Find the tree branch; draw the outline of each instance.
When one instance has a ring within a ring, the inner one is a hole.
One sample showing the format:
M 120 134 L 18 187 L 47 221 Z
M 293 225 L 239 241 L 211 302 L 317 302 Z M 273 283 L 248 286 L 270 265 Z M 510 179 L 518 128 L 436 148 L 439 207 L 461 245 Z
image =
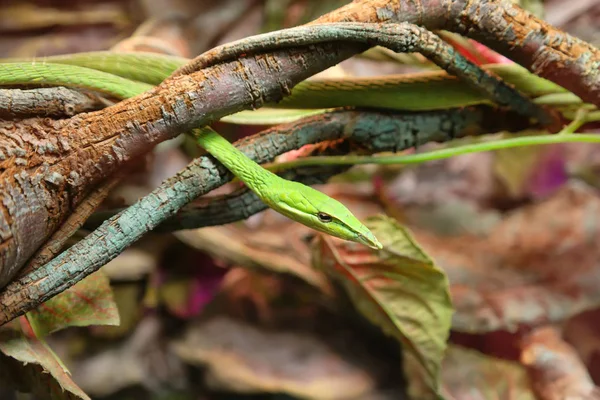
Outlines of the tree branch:
M 444 29 L 463 34 L 477 40 L 527 68 L 532 72 L 556 83 L 570 90 L 582 99 L 600 107 L 600 50 L 588 43 L 561 31 L 511 2 L 504 0 L 357 0 L 316 20 L 312 24 L 347 21 L 377 23 L 388 23 L 409 22 L 433 30 Z
M 53 87 L 51 88 L 41 88 L 25 90 L 19 89 L 0 89 L 0 119 L 19 119 L 33 117 L 45 117 L 58 118 L 71 117 L 79 113 L 98 110 L 108 105 L 98 97 L 90 94 L 86 94 L 76 90 L 63 87 Z
M 30 310 L 89 275 L 117 256 L 127 247 L 147 232 L 155 228 L 192 200 L 216 188 L 231 179 L 231 174 L 211 156 L 204 156 L 195 160 L 183 170 L 136 203 L 103 223 L 99 228 L 45 265 L 8 285 L 0 295 L 0 325 Z M 489 106 L 436 112 L 398 114 L 394 113 L 345 111 L 311 117 L 282 128 L 275 128 L 236 143 L 237 147 L 252 159 L 260 163 L 270 161 L 277 155 L 306 145 L 323 141 L 345 138 L 366 146 L 366 151 L 394 150 L 405 149 L 432 141 L 443 141 L 467 135 L 485 133 L 490 131 L 523 129 L 529 122 L 514 114 L 496 113 Z

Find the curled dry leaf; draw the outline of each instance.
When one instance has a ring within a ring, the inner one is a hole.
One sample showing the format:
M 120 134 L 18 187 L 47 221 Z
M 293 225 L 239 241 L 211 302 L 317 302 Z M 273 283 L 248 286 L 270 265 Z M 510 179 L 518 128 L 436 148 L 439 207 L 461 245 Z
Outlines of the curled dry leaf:
M 516 362 L 511 362 L 491 357 L 481 353 L 458 346 L 449 346 L 442 367 L 442 391 L 446 400 L 486 400 L 490 399 L 505 400 L 536 400 L 532 392 L 526 370 Z
M 114 300 L 109 280 L 102 271 L 98 271 L 46 302 L 36 309 L 27 313 L 27 317 L 35 332 L 36 336 L 41 337 L 70 326 L 111 325 L 119 325 L 120 320 L 117 306 Z
M 521 361 L 528 369 L 534 389 L 540 400 L 556 400 L 571 399 L 594 400 L 600 399 L 600 390 L 595 385 L 589 375 L 585 366 L 573 348 L 562 339 L 559 331 L 552 327 L 543 327 L 537 329 L 524 338 L 522 345 Z
M 67 400 L 91 400 L 73 381 L 69 373 L 53 352 L 44 341 L 36 338 L 28 338 L 17 332 L 4 329 L 0 331 L 0 384 L 20 391 L 33 393 L 38 399 Z
M 223 316 L 217 316 L 204 321 L 195 323 L 188 328 L 182 339 L 173 344 L 174 351 L 185 361 L 191 364 L 205 366 L 207 373 L 206 382 L 211 388 L 242 393 L 284 393 L 306 399 L 333 400 L 371 398 L 367 395 L 373 390 L 376 383 L 368 367 L 363 366 L 353 358 L 358 352 L 346 351 L 338 353 L 315 336 L 299 331 L 264 330 L 246 323 Z
M 420 248 L 412 238 L 409 232 L 394 220 L 384 217 L 374 217 L 365 222 L 385 247 L 376 254 L 361 246 L 327 237 L 323 237 L 314 253 L 316 265 L 341 282 L 357 310 L 386 333 L 400 341 L 406 350 L 414 355 L 423 368 L 421 379 L 430 390 L 429 396 L 433 397 L 437 396 L 440 365 L 443 357 L 450 328 L 452 309 L 446 276 Z

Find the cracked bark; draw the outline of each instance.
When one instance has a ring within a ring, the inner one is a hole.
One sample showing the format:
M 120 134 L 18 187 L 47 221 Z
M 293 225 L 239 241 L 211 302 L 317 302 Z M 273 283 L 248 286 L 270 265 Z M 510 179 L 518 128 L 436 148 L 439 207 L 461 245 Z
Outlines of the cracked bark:
M 9 137 L 15 125 L 0 126 L 0 150 L 4 149 L 6 161 L 0 180 L 5 185 L 4 197 L 9 203 L 0 208 L 5 223 L 0 248 L 0 287 L 4 286 L 16 273 L 33 253 L 77 206 L 98 181 L 110 175 L 119 167 L 145 152 L 157 143 L 223 116 L 248 108 L 258 108 L 266 102 L 279 101 L 298 82 L 371 45 L 378 44 L 400 51 L 422 51 L 441 67 L 460 77 L 468 84 L 480 90 L 502 105 L 509 105 L 519 112 L 548 124 L 556 120 L 544 109 L 502 81 L 472 65 L 436 36 L 421 28 L 408 24 L 349 24 L 303 27 L 247 39 L 211 51 L 190 62 L 157 88 L 96 113 L 86 114 L 63 121 L 45 121 L 41 128 L 37 120 L 24 120 L 16 136 Z M 231 60 L 237 54 L 297 44 L 307 46 L 302 49 L 278 51 L 257 56 Z M 357 44 L 334 45 L 328 41 L 342 42 L 349 41 Z M 47 134 L 59 131 L 55 137 Z

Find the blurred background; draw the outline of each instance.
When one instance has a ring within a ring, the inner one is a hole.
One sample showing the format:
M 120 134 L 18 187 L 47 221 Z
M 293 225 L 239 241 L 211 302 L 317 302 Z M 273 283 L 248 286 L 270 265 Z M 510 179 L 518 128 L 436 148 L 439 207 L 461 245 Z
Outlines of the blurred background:
M 110 284 L 121 320 L 120 326 L 72 327 L 50 335 L 46 341 L 71 372 L 73 382 L 93 399 L 111 400 L 298 399 L 403 399 L 409 374 L 403 369 L 402 347 L 367 321 L 323 274 L 311 267 L 310 231 L 268 210 L 237 224 L 166 234 L 150 234 L 102 269 Z M 537 363 L 540 349 L 574 364 L 555 375 L 583 388 L 600 383 L 600 234 L 600 158 L 597 146 L 572 144 L 492 153 L 480 153 L 408 167 L 358 166 L 320 188 L 341 200 L 361 217 L 384 213 L 409 225 L 419 243 L 448 275 L 456 311 L 452 341 L 443 369 L 443 385 L 449 399 L 534 399 L 535 376 L 526 367 Z M 260 33 L 303 24 L 348 2 L 329 0 L 77 0 L 0 0 L 0 57 L 38 57 L 99 50 L 155 52 L 191 58 L 219 44 Z M 201 153 L 192 143 L 180 138 L 161 145 L 105 200 L 103 211 L 134 203 Z M 521 5 L 557 26 L 599 47 L 600 43 L 600 0 L 525 0 Z M 371 76 L 431 69 L 419 55 L 395 56 L 380 50 L 352 59 L 324 73 L 330 76 Z M 259 132 L 266 127 L 219 123 L 215 127 L 231 140 Z M 0 388 L 0 400 L 23 400 L 37 397 Z M 552 385 L 540 378 L 541 392 L 551 398 Z M 488 55 L 495 62 L 509 62 L 496 55 Z M 58 393 L 56 398 L 81 398 Z M 563 249 L 559 257 L 549 249 Z M 216 192 L 229 192 L 231 184 Z M 589 124 L 588 132 L 599 128 Z

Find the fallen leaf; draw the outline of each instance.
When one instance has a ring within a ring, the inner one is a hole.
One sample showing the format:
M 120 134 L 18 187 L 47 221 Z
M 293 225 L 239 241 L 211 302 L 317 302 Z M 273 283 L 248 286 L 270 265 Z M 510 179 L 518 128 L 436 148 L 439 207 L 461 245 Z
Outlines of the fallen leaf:
M 422 378 L 426 383 L 430 391 L 430 396 L 435 396 L 438 390 L 440 365 L 442 361 L 450 328 L 452 309 L 446 276 L 419 247 L 405 228 L 390 218 L 381 216 L 368 219 L 366 224 L 385 247 L 376 254 L 366 250 L 364 246 L 323 237 L 314 252 L 314 264 L 341 282 L 356 308 L 374 324 L 378 326 L 388 335 L 397 339 L 417 358 L 424 369 Z
M 585 364 L 588 371 L 594 382 L 600 382 L 600 309 L 595 309 L 580 314 L 568 320 L 563 326 L 563 339 L 567 342 L 576 350 L 583 363 Z
M 51 299 L 42 304 L 38 308 L 27 313 L 27 317 L 38 337 L 42 337 L 59 330 L 71 326 L 108 325 L 119 325 L 119 316 L 118 309 L 114 301 L 109 281 L 102 271 L 98 271 Z
M 240 266 L 271 271 L 296 276 L 313 286 L 317 287 L 326 292 L 330 291 L 329 284 L 326 278 L 320 273 L 311 268 L 309 264 L 310 257 L 305 239 L 306 235 L 311 233 L 309 229 L 298 223 L 293 223 L 288 219 L 272 211 L 267 211 L 254 217 L 261 219 L 257 227 L 251 227 L 253 219 L 245 223 L 228 224 L 228 225 L 176 232 L 175 236 L 185 243 L 210 255 Z M 285 231 L 285 235 L 280 234 Z
M 23 392 L 30 392 L 41 399 L 89 400 L 90 399 L 73 381 L 69 373 L 53 352 L 44 341 L 34 338 L 28 338 L 17 332 L 6 330 L 0 330 L 0 383 Z
M 102 346 L 102 351 L 88 352 L 71 361 L 71 368 L 74 380 L 88 393 L 96 398 L 104 398 L 112 395 L 117 398 L 122 397 L 114 393 L 133 387 L 143 387 L 153 392 L 165 391 L 169 388 L 182 388 L 186 379 L 183 363 L 165 346 L 164 323 L 155 315 L 149 314 L 138 323 L 130 336 L 122 341 L 106 342 L 106 346 Z M 96 349 L 99 343 L 91 343 Z
M 534 327 L 553 322 L 563 321 L 581 312 L 597 307 L 600 303 L 600 276 L 598 272 L 600 256 L 600 198 L 594 190 L 584 185 L 569 183 L 548 198 L 526 207 L 522 207 L 507 215 L 485 236 L 470 235 L 442 236 L 417 228 L 412 227 L 415 236 L 424 249 L 446 272 L 450 281 L 453 304 L 456 310 L 453 320 L 453 329 L 461 332 L 482 333 L 503 330 L 514 332 L 521 327 Z
M 335 400 L 365 399 L 374 388 L 376 380 L 368 367 L 357 362 L 358 354 L 365 353 L 363 357 L 369 358 L 368 353 L 360 352 L 357 345 L 354 351 L 340 352 L 324 343 L 321 338 L 299 330 L 282 330 L 262 329 L 245 322 L 219 315 L 193 324 L 186 331 L 183 338 L 173 343 L 174 350 L 183 360 L 193 365 L 203 366 L 207 372 L 206 383 L 212 389 L 241 393 L 284 393 L 304 399 Z
M 553 327 L 543 327 L 535 330 L 524 338 L 522 344 L 521 362 L 526 366 L 530 375 L 533 387 L 540 400 L 589 399 L 600 399 L 600 389 L 596 387 L 589 375 L 585 366 L 573 348 L 562 339 L 559 331 Z
M 448 347 L 442 367 L 442 392 L 446 400 L 486 400 L 490 399 L 503 400 L 535 400 L 525 368 L 518 363 L 499 359 L 459 346 L 452 345 Z

